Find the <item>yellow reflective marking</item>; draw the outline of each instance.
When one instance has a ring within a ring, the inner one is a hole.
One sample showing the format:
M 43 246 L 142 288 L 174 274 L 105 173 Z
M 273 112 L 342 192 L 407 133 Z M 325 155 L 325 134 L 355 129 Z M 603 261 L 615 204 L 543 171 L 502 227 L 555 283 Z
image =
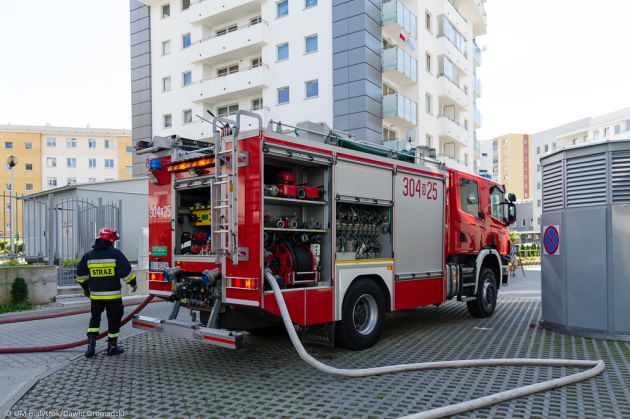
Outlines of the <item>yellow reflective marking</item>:
M 90 295 L 91 299 L 96 300 L 110 300 L 122 298 L 122 294 L 115 294 L 113 295 Z
M 115 267 L 116 265 L 116 263 L 92 263 L 94 264 L 88 263 L 88 267 L 90 268 L 97 267 Z
M 115 275 L 113 267 L 96 268 L 90 267 L 89 269 L 91 278 L 92 277 L 108 277 L 113 276 Z

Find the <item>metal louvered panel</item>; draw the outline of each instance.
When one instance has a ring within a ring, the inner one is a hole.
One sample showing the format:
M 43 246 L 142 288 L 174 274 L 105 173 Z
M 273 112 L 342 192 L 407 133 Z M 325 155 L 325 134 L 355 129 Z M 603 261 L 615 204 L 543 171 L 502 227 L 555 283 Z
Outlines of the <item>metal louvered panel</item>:
M 549 211 L 563 208 L 564 202 L 563 187 L 563 165 L 561 160 L 560 161 L 546 165 L 543 169 L 542 178 L 542 187 L 543 211 Z
M 602 153 L 587 156 L 571 158 L 567 159 L 566 168 L 566 181 L 567 207 L 576 207 L 605 205 L 607 194 L 607 182 L 606 155 Z
M 619 203 L 630 202 L 630 151 L 621 151 L 617 152 L 613 152 L 611 157 L 612 197 L 613 203 Z

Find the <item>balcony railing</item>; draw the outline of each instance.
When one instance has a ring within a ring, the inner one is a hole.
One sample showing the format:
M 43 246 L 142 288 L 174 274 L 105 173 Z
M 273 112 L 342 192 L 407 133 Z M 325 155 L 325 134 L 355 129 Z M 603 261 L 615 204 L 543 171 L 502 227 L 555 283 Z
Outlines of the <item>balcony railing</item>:
M 438 19 L 439 25 L 439 30 L 438 37 L 444 37 L 450 41 L 456 48 L 460 52 L 467 58 L 467 41 L 465 37 L 460 33 L 448 19 L 445 15 L 441 15 Z
M 473 111 L 474 119 L 474 123 L 476 127 L 477 128 L 481 128 L 482 124 L 482 116 L 480 112 L 477 108 L 474 108 L 474 113 Z
M 417 34 L 417 18 L 403 3 L 397 0 L 384 1 L 382 5 L 382 25 L 397 24 L 404 28 L 406 32 L 410 33 L 415 37 Z
M 193 84 L 196 90 L 196 101 L 202 101 L 213 98 L 226 97 L 239 93 L 258 91 L 265 86 L 265 70 L 269 68 L 268 65 L 264 64 L 241 68 L 236 71 L 223 75 L 196 81 Z
M 415 82 L 417 81 L 417 60 L 410 55 L 406 53 L 401 49 L 397 47 L 393 47 L 383 50 L 382 59 L 382 69 L 383 73 L 387 72 L 394 71 L 405 77 L 408 81 Z
M 474 91 L 477 97 L 481 97 L 482 95 L 482 84 L 480 80 L 475 76 L 474 77 Z
M 191 46 L 196 44 L 203 43 L 209 40 L 224 37 L 234 33 L 254 27 L 259 27 L 256 25 L 261 25 L 268 26 L 268 22 L 264 20 L 260 20 L 259 22 L 255 23 L 251 23 L 237 27 L 220 34 L 214 33 L 214 34 L 192 42 Z
M 477 66 L 481 65 L 482 61 L 482 52 L 481 48 L 477 45 L 475 41 L 473 41 L 473 47 L 474 59 L 475 63 Z
M 383 118 L 391 118 L 394 123 L 399 122 L 405 124 L 417 125 L 417 103 L 399 93 L 394 93 L 383 96 Z
M 260 54 L 262 48 L 265 44 L 264 32 L 267 28 L 267 22 L 261 21 L 260 23 L 244 25 L 222 34 L 216 34 L 194 41 L 190 46 L 191 62 L 196 63 L 203 62 L 204 64 L 213 65 L 227 60 L 238 59 L 250 55 Z

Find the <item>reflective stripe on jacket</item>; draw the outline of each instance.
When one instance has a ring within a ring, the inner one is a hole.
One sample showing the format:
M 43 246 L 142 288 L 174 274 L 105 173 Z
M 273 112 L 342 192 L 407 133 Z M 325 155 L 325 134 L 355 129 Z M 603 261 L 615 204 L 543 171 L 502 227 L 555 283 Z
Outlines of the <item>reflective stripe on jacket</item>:
M 89 289 L 90 293 L 90 298 L 94 300 L 109 300 L 122 298 L 121 289 L 121 280 L 128 284 L 135 284 L 135 276 L 127 259 L 121 251 L 110 245 L 101 243 L 97 242 L 92 250 L 88 251 L 82 258 L 77 267 L 77 280 L 84 289 Z

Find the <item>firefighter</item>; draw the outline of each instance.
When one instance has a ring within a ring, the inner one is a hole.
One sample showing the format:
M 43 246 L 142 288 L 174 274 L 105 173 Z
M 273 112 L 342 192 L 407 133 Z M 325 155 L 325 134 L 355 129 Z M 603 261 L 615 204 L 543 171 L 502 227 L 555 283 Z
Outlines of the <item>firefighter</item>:
M 114 243 L 119 239 L 118 233 L 113 228 L 103 228 L 99 232 L 92 250 L 88 251 L 82 258 L 77 267 L 77 281 L 82 286 L 85 295 L 91 299 L 91 317 L 87 331 L 88 344 L 85 356 L 89 358 L 94 356 L 95 352 L 96 339 L 99 333 L 102 312 L 106 310 L 108 322 L 108 337 L 107 356 L 122 354 L 125 350 L 117 345 L 121 321 L 124 309 L 122 301 L 121 286 L 121 280 L 132 287 L 134 293 L 137 289 L 136 276 L 133 272 L 127 259 L 121 251 L 114 247 Z

